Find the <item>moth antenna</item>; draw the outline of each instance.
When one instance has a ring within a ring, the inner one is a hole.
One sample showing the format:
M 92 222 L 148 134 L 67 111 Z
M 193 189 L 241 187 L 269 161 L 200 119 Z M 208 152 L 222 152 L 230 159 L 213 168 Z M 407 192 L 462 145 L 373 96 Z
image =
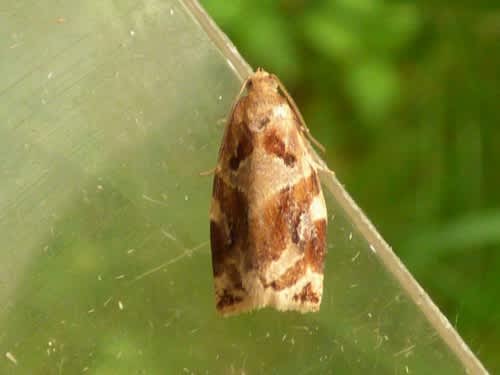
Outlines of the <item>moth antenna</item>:
M 322 153 L 326 153 L 326 148 L 318 141 L 313 137 L 305 123 L 304 119 L 299 110 L 298 107 L 293 99 L 277 76 L 272 75 L 275 80 L 277 81 L 279 89 L 286 99 L 297 117 L 299 119 L 301 130 L 314 145 L 319 148 Z

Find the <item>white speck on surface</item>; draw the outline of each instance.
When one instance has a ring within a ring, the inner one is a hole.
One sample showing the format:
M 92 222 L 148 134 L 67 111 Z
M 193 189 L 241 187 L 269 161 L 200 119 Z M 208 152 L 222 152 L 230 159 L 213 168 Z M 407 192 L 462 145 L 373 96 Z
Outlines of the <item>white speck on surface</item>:
M 5 355 L 7 359 L 16 365 L 18 364 L 17 360 L 14 355 L 10 352 L 6 352 Z
M 50 80 L 53 76 L 53 72 L 49 72 L 47 78 L 48 79 Z
M 97 190 L 102 191 L 103 189 L 103 185 L 99 185 L 101 184 L 97 185 Z
M 376 251 L 375 247 L 371 244 L 370 245 L 370 250 L 374 253 L 376 253 Z
M 218 98 L 219 102 L 220 101 L 223 99 L 222 95 L 219 95 Z
M 352 240 L 353 236 L 352 232 L 350 232 L 349 235 L 349 240 Z
M 174 11 L 171 7 L 170 11 L 169 11 L 171 16 L 174 15 Z
M 99 281 L 102 281 L 102 276 L 100 275 L 98 275 L 97 278 Z
M 188 201 L 189 198 L 186 194 L 184 198 L 186 202 L 187 201 Z
M 164 202 L 154 199 L 144 194 L 142 195 L 143 199 L 144 199 L 153 203 L 165 206 L 166 207 L 168 207 L 168 205 Z M 166 197 L 162 197 L 165 199 L 166 199 Z
M 162 230 L 162 232 L 165 236 L 173 241 L 177 241 L 177 238 L 175 236 L 168 232 L 164 230 Z
M 372 318 L 372 314 L 370 312 L 367 314 L 370 319 Z
M 93 307 L 92 309 L 88 310 L 89 315 L 90 314 L 96 311 L 95 310 Z
M 134 30 L 130 30 L 130 35 L 133 36 L 135 35 L 135 31 Z
M 360 254 L 359 250 L 351 259 L 352 263 L 353 261 L 354 263 L 359 256 Z
M 127 254 L 131 254 L 135 252 L 135 249 L 131 248 L 133 249 L 129 249 L 127 252 Z
M 115 277 L 116 280 L 117 278 L 117 280 L 125 278 L 125 276 L 126 275 L 122 274 Z
M 416 344 L 413 344 L 393 354 L 394 357 L 402 356 L 407 357 L 412 354 L 413 350 L 416 346 Z
M 122 301 L 118 301 L 118 306 L 120 310 L 123 310 L 124 309 L 124 305 L 123 305 Z

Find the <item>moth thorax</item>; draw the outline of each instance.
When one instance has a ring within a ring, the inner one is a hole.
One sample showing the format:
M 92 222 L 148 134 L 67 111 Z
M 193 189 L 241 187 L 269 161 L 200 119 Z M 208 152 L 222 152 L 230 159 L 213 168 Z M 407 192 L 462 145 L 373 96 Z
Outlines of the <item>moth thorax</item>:
M 270 75 L 266 72 L 258 72 L 251 78 L 248 80 L 247 87 L 249 95 L 255 94 L 261 96 L 272 93 L 278 93 L 278 83 L 274 77 Z

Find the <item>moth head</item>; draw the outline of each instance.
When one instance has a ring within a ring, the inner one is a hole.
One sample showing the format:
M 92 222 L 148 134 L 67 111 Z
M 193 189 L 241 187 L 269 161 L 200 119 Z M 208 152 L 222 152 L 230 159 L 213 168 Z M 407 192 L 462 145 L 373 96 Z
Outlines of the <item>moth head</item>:
M 277 80 L 274 75 L 270 74 L 261 68 L 258 68 L 254 74 L 248 78 L 246 85 L 247 90 L 262 93 L 271 91 L 272 92 L 277 92 L 279 84 Z

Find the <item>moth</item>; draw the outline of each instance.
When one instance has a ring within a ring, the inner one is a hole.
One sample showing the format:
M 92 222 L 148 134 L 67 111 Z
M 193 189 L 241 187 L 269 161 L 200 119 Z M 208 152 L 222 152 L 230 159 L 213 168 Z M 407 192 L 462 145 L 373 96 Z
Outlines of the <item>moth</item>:
M 293 310 L 305 313 L 319 310 L 323 287 L 323 268 L 326 246 L 327 211 L 318 176 L 318 165 L 308 139 L 313 140 L 294 102 L 276 76 L 259 69 L 243 83 L 240 94 L 229 115 L 219 152 L 217 165 L 215 169 L 210 214 L 210 233 L 216 305 L 217 311 L 224 316 L 250 311 L 268 306 L 282 311 Z M 245 89 L 247 95 L 240 97 Z

